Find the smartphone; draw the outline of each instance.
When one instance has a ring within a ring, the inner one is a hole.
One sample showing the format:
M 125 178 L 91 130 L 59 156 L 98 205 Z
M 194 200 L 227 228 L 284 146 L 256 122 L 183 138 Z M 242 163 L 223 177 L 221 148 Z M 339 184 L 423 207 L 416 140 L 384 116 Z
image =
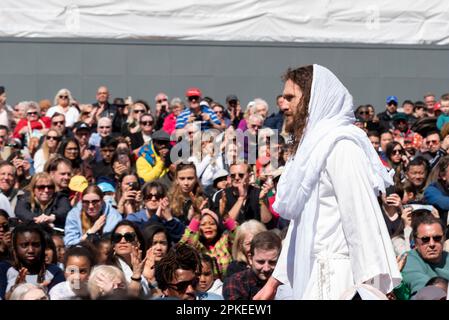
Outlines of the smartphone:
M 127 165 L 128 163 L 129 158 L 127 154 L 126 154 L 123 153 L 118 155 L 118 159 L 119 163 L 123 165 Z

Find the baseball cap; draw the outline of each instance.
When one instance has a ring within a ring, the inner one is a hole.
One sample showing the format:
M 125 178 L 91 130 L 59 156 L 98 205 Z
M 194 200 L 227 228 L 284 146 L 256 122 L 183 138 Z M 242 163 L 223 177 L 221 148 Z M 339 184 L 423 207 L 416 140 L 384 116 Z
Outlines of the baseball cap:
M 396 102 L 394 103 L 398 104 L 398 98 L 395 96 L 388 96 L 386 99 L 386 103 L 389 104 L 391 102 Z
M 226 103 L 229 103 L 231 101 L 238 101 L 238 97 L 236 95 L 230 94 L 232 95 L 228 95 L 226 98 Z
M 73 129 L 77 131 L 85 129 L 86 130 L 91 131 L 91 127 L 86 123 L 81 121 L 74 123 Z
M 110 192 L 115 192 L 115 190 L 114 188 L 110 183 L 106 182 L 100 182 L 102 183 L 98 183 L 97 186 L 101 189 L 103 193 Z
M 170 137 L 168 133 L 167 133 L 163 130 L 156 130 L 151 136 L 153 140 L 160 141 L 170 141 Z
M 69 183 L 69 189 L 76 192 L 82 192 L 88 187 L 88 183 L 87 179 L 84 176 L 78 175 L 72 177 Z
M 200 90 L 200 89 L 193 87 L 186 90 L 186 97 L 198 96 L 201 97 L 202 95 L 201 91 Z

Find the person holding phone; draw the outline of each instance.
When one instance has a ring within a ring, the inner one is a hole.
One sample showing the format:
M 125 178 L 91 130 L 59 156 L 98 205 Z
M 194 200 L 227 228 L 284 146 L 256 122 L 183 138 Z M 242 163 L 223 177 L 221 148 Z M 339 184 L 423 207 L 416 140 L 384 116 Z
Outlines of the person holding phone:
M 140 185 L 138 176 L 134 173 L 128 173 L 126 172 L 120 176 L 118 180 L 118 187 L 115 196 L 118 211 L 125 217 L 130 214 L 137 212 L 141 209 L 142 195 L 140 189 Z
M 65 226 L 65 231 L 64 242 L 66 246 L 75 245 L 87 239 L 94 241 L 100 238 L 104 234 L 111 232 L 115 225 L 122 220 L 121 214 L 108 203 L 106 203 L 102 200 L 104 195 L 100 188 L 96 185 L 90 185 L 82 192 L 82 200 L 68 213 Z

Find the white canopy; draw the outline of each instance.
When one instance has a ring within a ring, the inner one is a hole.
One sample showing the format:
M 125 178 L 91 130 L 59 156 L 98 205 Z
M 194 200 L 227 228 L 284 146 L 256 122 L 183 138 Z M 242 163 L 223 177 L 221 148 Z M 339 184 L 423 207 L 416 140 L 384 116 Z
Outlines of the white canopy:
M 392 1 L 352 0 L 333 1 L 329 0 L 303 1 L 279 0 L 223 0 L 219 1 L 201 0 L 171 0 L 165 1 L 143 0 L 2 0 L 0 10 L 0 37 L 37 38 L 95 38 L 118 39 L 162 39 L 185 40 L 236 41 L 316 42 L 321 43 L 419 44 L 445 45 L 449 43 L 449 2 L 434 0 L 419 0 L 415 1 L 401 0 Z

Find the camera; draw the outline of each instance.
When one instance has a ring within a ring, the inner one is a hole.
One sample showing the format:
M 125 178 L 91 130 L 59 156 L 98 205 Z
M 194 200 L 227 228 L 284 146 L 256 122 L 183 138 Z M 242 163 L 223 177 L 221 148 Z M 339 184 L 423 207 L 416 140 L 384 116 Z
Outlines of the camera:
M 138 182 L 132 182 L 128 183 L 128 186 L 130 186 L 131 190 L 136 191 L 138 191 L 140 189 L 139 186 Z

